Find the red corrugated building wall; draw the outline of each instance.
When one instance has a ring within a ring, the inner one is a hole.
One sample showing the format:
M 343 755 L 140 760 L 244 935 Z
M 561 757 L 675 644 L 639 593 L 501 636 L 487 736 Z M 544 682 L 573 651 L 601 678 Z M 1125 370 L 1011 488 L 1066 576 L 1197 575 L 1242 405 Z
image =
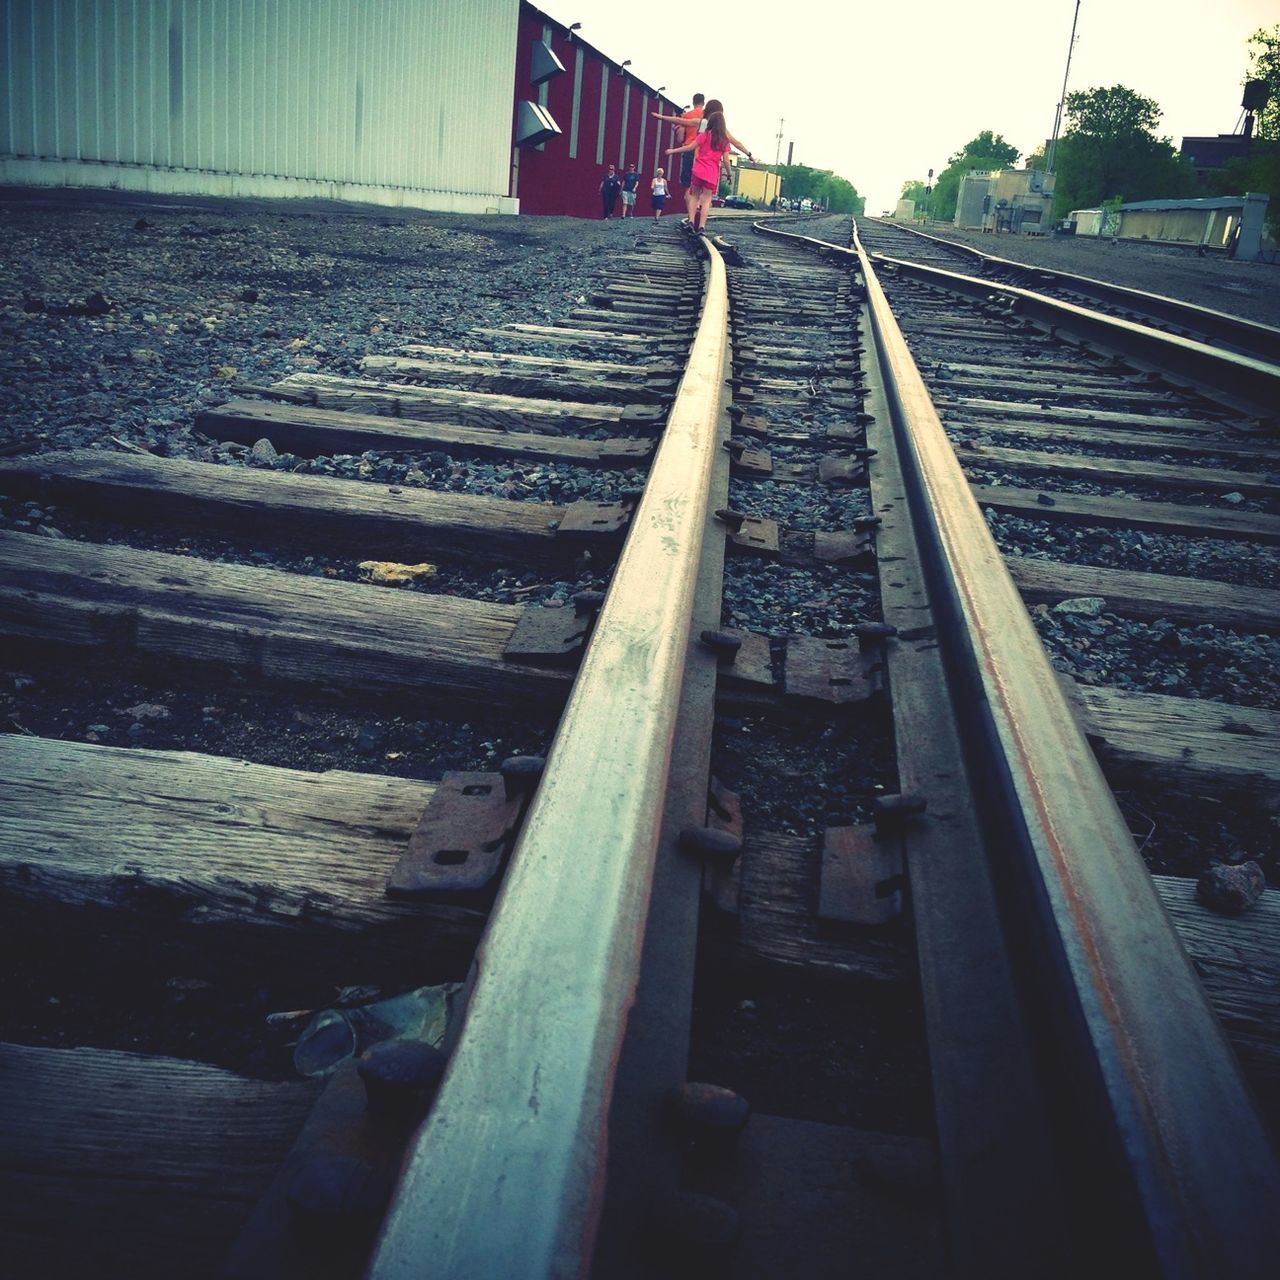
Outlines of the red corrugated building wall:
M 674 145 L 672 127 L 652 120 L 652 111 L 678 115 L 681 108 L 533 6 L 522 2 L 519 23 L 513 129 L 515 139 L 522 101 L 528 100 L 546 108 L 562 132 L 535 146 L 513 146 L 510 194 L 519 199 L 521 213 L 601 217 L 599 186 L 611 162 L 621 174 L 627 161 L 637 161 L 641 175 L 636 214 L 652 216 L 649 184 L 657 167 L 664 167 L 670 180 L 673 166 L 662 152 Z M 535 41 L 545 43 L 566 70 L 537 87 L 530 83 Z M 673 181 L 665 212 L 683 214 L 682 192 Z

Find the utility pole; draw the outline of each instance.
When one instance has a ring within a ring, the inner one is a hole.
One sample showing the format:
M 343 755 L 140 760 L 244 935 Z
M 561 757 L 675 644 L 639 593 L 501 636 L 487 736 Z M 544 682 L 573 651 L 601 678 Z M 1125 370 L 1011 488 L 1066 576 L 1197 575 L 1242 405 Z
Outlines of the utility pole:
M 777 167 L 780 157 L 781 144 L 784 134 L 784 119 L 780 118 L 779 125 L 779 130 L 776 136 L 777 140 L 777 146 L 775 152 L 775 167 Z
M 1056 149 L 1065 102 L 1070 67 L 1076 36 L 1080 0 L 1076 0 L 1061 96 L 1056 110 L 1052 136 L 1046 158 L 1046 174 L 1054 174 Z

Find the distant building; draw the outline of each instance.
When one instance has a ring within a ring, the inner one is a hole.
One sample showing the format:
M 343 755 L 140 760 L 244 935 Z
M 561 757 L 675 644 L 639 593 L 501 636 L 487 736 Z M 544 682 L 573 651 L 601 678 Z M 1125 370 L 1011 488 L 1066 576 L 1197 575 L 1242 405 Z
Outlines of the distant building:
M 652 120 L 652 112 L 677 116 L 682 108 L 657 89 L 630 73 L 629 68 L 582 39 L 581 33 L 555 20 L 527 0 L 520 0 L 515 69 L 515 112 L 511 150 L 510 193 L 525 214 L 600 217 L 599 185 L 610 163 L 621 173 L 633 162 L 641 176 L 639 211 L 648 211 L 650 183 L 657 168 L 663 167 L 673 199 L 667 201 L 668 211 L 681 209 L 680 156 L 666 157 L 665 150 L 673 145 L 680 128 Z
M 914 221 L 916 205 L 914 200 L 904 198 L 897 201 L 892 217 L 895 221 L 908 222 Z
M 1270 86 L 1266 80 L 1255 79 L 1245 82 L 1240 104 L 1244 112 L 1239 133 L 1183 138 L 1180 153 L 1189 161 L 1195 172 L 1197 183 L 1201 186 L 1206 186 L 1210 175 L 1221 170 L 1233 160 L 1248 158 L 1252 146 L 1256 116 L 1266 105 L 1270 97 Z
M 1220 134 L 1215 136 L 1195 137 L 1183 137 L 1179 153 L 1186 158 L 1194 170 L 1197 184 L 1202 187 L 1207 185 L 1210 175 L 1223 169 L 1230 160 L 1248 158 L 1253 139 L 1240 134 Z
M 767 206 L 782 192 L 782 181 L 779 175 L 760 167 L 739 163 L 734 166 L 733 194 L 749 199 L 762 206 Z
M 0 26 L 5 36 L 6 76 L 0 80 L 0 185 L 110 188 L 185 196 L 315 197 L 464 213 L 516 213 L 510 190 L 513 97 L 519 0 L 474 0 L 469 4 L 397 5 L 331 0 L 285 5 L 276 0 L 203 0 L 199 3 L 52 3 L 48 0 L 2 0 Z
M 1248 193 L 1243 196 L 1211 198 L 1137 201 L 1106 209 L 1076 210 L 1067 215 L 1076 235 L 1110 236 L 1120 240 L 1134 240 L 1223 252 L 1242 261 L 1254 261 L 1260 256 L 1268 197 L 1265 193 Z
M 676 198 L 679 163 L 664 157 L 676 130 L 651 116 L 678 114 L 681 106 L 639 77 L 526 0 L 472 0 L 462 3 L 371 3 L 367 0 L 212 0 L 90 4 L 84 0 L 0 0 L 6 78 L 0 78 L 0 185 L 96 187 L 163 194 L 265 198 L 312 197 L 471 214 L 520 212 L 600 217 L 599 185 L 608 164 L 638 166 L 643 211 L 655 169 L 663 165 Z

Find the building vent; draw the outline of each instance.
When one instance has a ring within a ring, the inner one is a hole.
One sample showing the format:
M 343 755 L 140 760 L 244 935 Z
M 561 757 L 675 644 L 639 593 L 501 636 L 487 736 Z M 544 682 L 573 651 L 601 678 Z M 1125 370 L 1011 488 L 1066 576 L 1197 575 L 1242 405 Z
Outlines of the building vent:
M 566 70 L 552 50 L 544 41 L 534 40 L 532 46 L 531 71 L 530 75 L 531 83 L 536 86 L 543 84 Z
M 555 136 L 560 135 L 562 131 L 546 108 L 528 100 L 520 101 L 515 136 L 516 145 L 521 147 L 536 146 Z

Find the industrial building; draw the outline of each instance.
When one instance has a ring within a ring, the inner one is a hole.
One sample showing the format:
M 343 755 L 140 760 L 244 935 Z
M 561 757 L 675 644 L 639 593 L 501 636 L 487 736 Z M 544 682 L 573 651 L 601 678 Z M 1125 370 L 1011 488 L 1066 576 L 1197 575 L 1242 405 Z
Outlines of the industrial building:
M 1068 216 L 1067 223 L 1078 236 L 1109 236 L 1121 240 L 1135 240 L 1225 252 L 1241 261 L 1254 261 L 1262 257 L 1266 213 L 1270 197 L 1264 193 L 1247 193 L 1243 196 L 1213 198 L 1149 200 L 1126 203 L 1113 208 L 1074 210 Z
M 1236 133 L 1205 136 L 1187 136 L 1182 139 L 1180 153 L 1193 168 L 1198 186 L 1204 187 L 1231 162 L 1247 160 L 1252 155 L 1256 114 L 1264 108 L 1270 97 L 1270 85 L 1264 80 L 1256 79 L 1245 82 L 1240 105 L 1243 112 L 1240 127 Z
M 1050 230 L 1055 176 L 1036 169 L 1001 169 L 992 171 L 975 170 L 961 179 L 954 221 L 956 228 L 1027 234 L 1044 234 Z
M 774 199 L 782 194 L 782 180 L 780 176 L 761 166 L 739 161 L 733 164 L 733 173 L 732 194 L 752 201 L 760 207 L 768 207 Z
M 641 176 L 639 209 L 647 212 L 649 183 L 658 166 L 666 169 L 673 194 L 666 206 L 671 212 L 681 208 L 677 156 L 674 168 L 663 152 L 672 146 L 676 127 L 654 121 L 652 112 L 676 116 L 683 108 L 582 39 L 577 32 L 554 21 L 530 3 L 520 3 L 515 83 L 516 114 L 512 137 L 510 193 L 525 213 L 600 217 L 599 185 L 610 163 L 621 173 L 628 163 L 635 163 Z M 537 133 L 526 132 L 538 116 L 545 116 Z
M 6 44 L 7 74 L 0 88 L 0 185 L 106 188 L 178 195 L 323 198 L 464 213 L 530 213 L 600 216 L 598 189 L 606 164 L 638 163 L 644 192 L 673 131 L 652 121 L 651 111 L 678 114 L 678 104 L 523 0 L 187 0 L 0 0 L 0 27 Z

